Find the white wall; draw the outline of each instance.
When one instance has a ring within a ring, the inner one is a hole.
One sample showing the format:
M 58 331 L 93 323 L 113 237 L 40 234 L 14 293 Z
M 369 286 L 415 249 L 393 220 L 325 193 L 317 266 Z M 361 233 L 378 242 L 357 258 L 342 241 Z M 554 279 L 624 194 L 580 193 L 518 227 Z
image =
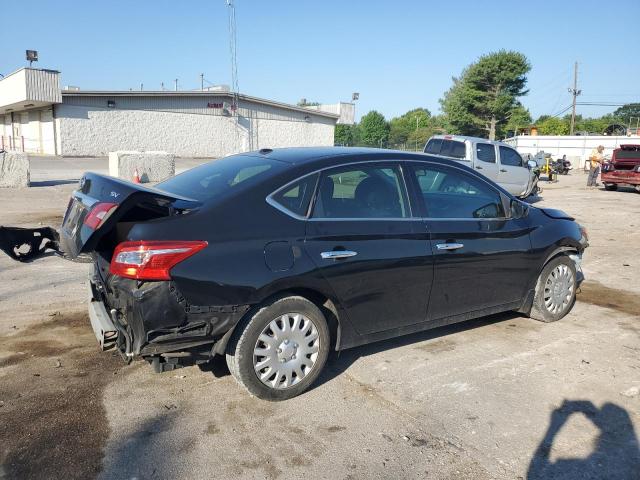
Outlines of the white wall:
M 513 146 L 521 153 L 530 153 L 534 155 L 541 150 L 556 156 L 567 155 L 567 158 L 573 162 L 576 167 L 583 168 L 585 162 L 593 149 L 600 145 L 605 147 L 604 154 L 610 156 L 615 148 L 617 148 L 622 144 L 640 144 L 640 136 L 535 136 L 521 135 L 504 140 L 504 142 Z
M 107 155 L 109 151 L 126 150 L 151 151 L 162 150 L 178 156 L 219 157 L 233 153 L 264 148 L 299 146 L 333 146 L 335 119 L 314 116 L 312 122 L 239 118 L 238 124 L 234 117 L 160 111 L 104 109 L 93 107 L 62 104 L 56 106 L 57 136 L 60 148 L 58 153 L 67 156 L 81 155 L 96 156 Z
M 41 110 L 37 109 L 25 111 L 14 112 L 12 121 L 12 114 L 0 115 L 0 136 L 3 137 L 5 149 L 10 150 L 9 145 L 11 144 L 13 150 L 21 151 L 24 141 L 24 149 L 26 153 L 48 154 L 56 154 L 55 141 L 54 124 L 52 116 L 52 107 Z

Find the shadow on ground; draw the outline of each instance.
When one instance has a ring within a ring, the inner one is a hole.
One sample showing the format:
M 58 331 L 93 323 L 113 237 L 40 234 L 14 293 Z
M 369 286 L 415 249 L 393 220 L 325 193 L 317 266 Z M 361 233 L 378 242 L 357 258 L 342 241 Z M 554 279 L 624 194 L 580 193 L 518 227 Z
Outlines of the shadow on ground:
M 506 312 L 490 316 L 437 328 L 421 332 L 410 334 L 357 347 L 338 352 L 332 351 L 326 365 L 318 380 L 310 387 L 309 391 L 319 387 L 347 371 L 358 359 L 379 353 L 384 351 L 409 345 L 489 325 L 503 321 L 522 318 L 520 314 L 513 312 Z M 215 377 L 220 378 L 230 374 L 223 356 L 215 356 L 212 360 L 199 366 L 202 371 L 211 372 Z
M 527 480 L 548 480 L 601 479 L 605 478 L 618 479 L 640 479 L 640 447 L 629 414 L 625 409 L 613 403 L 606 403 L 599 409 L 589 400 L 565 400 L 561 406 L 552 412 L 548 429 L 543 439 L 535 452 L 528 469 Z M 586 458 L 562 458 L 552 461 L 550 455 L 555 437 L 573 414 L 582 414 L 593 423 L 599 431 L 597 439 L 594 443 L 592 452 Z
M 32 187 L 46 187 L 62 185 L 75 184 L 79 183 L 79 179 L 59 179 L 61 180 L 56 180 L 34 181 L 30 181 L 29 186 Z

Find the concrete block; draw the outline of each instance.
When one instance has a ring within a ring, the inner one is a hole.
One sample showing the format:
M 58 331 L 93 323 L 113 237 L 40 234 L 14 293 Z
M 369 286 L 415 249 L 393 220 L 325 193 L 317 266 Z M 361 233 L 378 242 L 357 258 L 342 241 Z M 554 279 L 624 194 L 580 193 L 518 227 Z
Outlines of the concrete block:
M 29 158 L 26 153 L 9 151 L 0 153 L 0 187 L 29 187 L 30 181 L 30 173 Z
M 136 168 L 140 177 L 141 183 L 152 182 L 159 182 L 175 175 L 175 156 L 166 152 L 159 152 L 149 151 L 145 152 L 131 151 L 117 151 L 115 152 L 109 152 L 109 175 L 131 181 L 133 180 Z

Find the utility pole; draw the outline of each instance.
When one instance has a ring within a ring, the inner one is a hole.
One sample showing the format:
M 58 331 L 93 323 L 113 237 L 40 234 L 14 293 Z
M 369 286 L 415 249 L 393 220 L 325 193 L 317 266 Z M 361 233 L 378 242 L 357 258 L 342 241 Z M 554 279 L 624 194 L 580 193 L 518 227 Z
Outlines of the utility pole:
M 570 127 L 570 135 L 574 135 L 575 125 L 576 108 L 576 104 L 577 96 L 581 94 L 581 90 L 577 89 L 578 64 L 578 62 L 575 62 L 574 69 L 574 81 L 573 88 L 569 88 L 568 90 L 572 95 L 573 98 L 572 103 L 572 111 Z
M 177 77 L 174 81 L 175 85 L 175 90 L 177 93 L 178 89 L 178 80 Z
M 416 115 L 416 131 L 415 146 L 415 150 L 417 153 L 418 149 L 418 138 L 417 134 L 419 126 L 419 117 L 420 116 Z
M 202 72 L 200 75 L 201 91 L 204 91 L 204 75 Z

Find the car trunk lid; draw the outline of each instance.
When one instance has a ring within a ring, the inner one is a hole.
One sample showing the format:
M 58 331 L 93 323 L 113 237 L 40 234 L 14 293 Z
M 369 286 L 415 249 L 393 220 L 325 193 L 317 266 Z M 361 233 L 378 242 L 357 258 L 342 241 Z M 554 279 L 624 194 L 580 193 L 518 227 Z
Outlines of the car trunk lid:
M 95 250 L 105 235 L 112 231 L 114 226 L 121 221 L 131 222 L 144 221 L 184 213 L 199 208 L 202 204 L 201 202 L 157 189 L 146 187 L 104 175 L 93 173 L 86 173 L 80 181 L 79 188 L 73 192 L 64 217 L 60 233 L 60 246 L 66 257 L 74 259 L 85 253 Z

